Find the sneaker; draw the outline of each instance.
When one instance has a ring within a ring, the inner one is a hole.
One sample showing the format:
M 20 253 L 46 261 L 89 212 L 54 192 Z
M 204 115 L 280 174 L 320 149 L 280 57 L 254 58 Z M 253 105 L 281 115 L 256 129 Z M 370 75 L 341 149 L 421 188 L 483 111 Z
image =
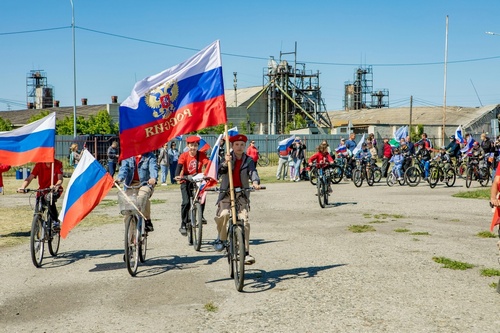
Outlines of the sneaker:
M 255 263 L 255 258 L 252 256 L 248 254 L 245 257 L 245 265 L 251 265 Z
M 295 182 L 299 182 L 300 180 L 301 179 L 297 178 L 296 177 Z
M 167 186 L 167 183 L 161 183 L 161 186 Z
M 277 181 L 278 180 L 282 179 L 280 177 L 276 177 Z
M 397 180 L 400 181 L 404 179 L 402 177 L 398 177 Z
M 213 246 L 215 250 L 215 251 L 220 252 L 225 248 L 224 244 L 221 240 L 217 239 L 217 241 L 216 239 Z
M 180 235 L 187 236 L 187 230 L 185 225 L 183 223 L 179 229 L 179 232 L 182 234 Z
M 148 232 L 153 232 L 154 230 L 153 224 L 152 223 L 150 219 L 146 219 L 145 222 L 145 230 Z
M 59 221 L 55 221 L 54 223 L 53 221 L 52 229 L 53 227 L 53 231 L 58 232 L 60 232 L 60 223 Z

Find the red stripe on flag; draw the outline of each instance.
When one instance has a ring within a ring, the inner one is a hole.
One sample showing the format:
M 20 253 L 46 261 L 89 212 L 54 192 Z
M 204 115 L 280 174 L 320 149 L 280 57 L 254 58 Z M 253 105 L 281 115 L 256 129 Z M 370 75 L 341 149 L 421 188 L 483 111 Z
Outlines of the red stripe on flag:
M 81 196 L 68 210 L 65 215 L 61 228 L 60 236 L 65 239 L 69 232 L 89 214 L 100 202 L 107 194 L 112 187 L 113 180 L 108 173 L 103 178 L 98 181 L 95 185 Z
M 49 163 L 54 161 L 54 155 L 55 151 L 53 147 L 40 147 L 28 151 L 20 152 L 5 151 L 0 149 L 0 153 L 1 159 L 3 164 L 15 166 L 23 165 L 32 162 L 49 162 Z

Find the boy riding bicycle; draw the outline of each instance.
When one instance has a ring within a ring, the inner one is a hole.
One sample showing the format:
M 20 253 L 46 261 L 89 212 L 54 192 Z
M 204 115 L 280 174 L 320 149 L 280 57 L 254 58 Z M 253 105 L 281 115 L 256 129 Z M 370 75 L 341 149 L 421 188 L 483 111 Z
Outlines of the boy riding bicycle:
M 36 163 L 31 173 L 24 181 L 22 185 L 17 192 L 21 193 L 25 193 L 25 190 L 34 178 L 38 178 L 39 189 L 51 188 L 52 196 L 51 200 L 46 199 L 49 213 L 53 221 L 53 226 L 54 230 L 60 230 L 60 222 L 58 219 L 58 213 L 56 205 L 56 201 L 61 195 L 63 191 L 62 185 L 63 181 L 63 166 L 61 161 L 54 159 L 53 174 L 52 178 L 52 163 L 40 162 Z M 37 198 L 46 194 L 44 193 L 37 193 Z
M 260 179 L 253 159 L 244 153 L 247 140 L 247 136 L 239 134 L 230 138 L 232 153 L 226 154 L 224 162 L 219 165 L 219 174 L 221 178 L 220 192 L 217 203 L 218 207 L 216 215 L 214 219 L 217 225 L 218 236 L 214 244 L 215 250 L 221 252 L 224 248 L 224 243 L 227 239 L 227 225 L 230 216 L 231 204 L 229 189 L 228 161 L 232 160 L 232 168 L 233 184 L 235 192 L 235 203 L 237 210 L 239 219 L 244 221 L 245 237 L 245 264 L 250 265 L 255 263 L 255 258 L 249 254 L 249 246 L 250 224 L 248 218 L 248 213 L 250 209 L 250 194 L 247 190 L 249 189 L 249 182 L 251 179 L 254 189 L 260 190 Z

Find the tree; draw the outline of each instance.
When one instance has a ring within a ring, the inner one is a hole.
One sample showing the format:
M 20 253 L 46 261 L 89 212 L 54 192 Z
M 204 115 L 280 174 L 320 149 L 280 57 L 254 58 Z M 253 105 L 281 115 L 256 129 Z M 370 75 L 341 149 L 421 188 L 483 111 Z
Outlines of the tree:
M 95 116 L 91 115 L 87 120 L 82 116 L 78 116 L 76 124 L 78 134 L 113 134 L 117 135 L 119 131 L 118 124 L 114 123 L 109 115 L 106 110 L 100 110 Z M 62 120 L 58 121 L 56 126 L 57 134 L 62 135 L 74 135 L 74 127 L 73 116 L 67 116 Z
M 421 138 L 421 136 L 424 132 L 424 126 L 420 124 L 416 125 L 416 128 L 412 127 L 410 127 L 410 133 L 411 141 L 414 142 L 418 142 Z
M 300 114 L 298 113 L 294 115 L 293 120 L 293 121 L 288 123 L 285 129 L 286 134 L 287 133 L 290 133 L 291 130 L 299 129 L 307 127 L 307 123 L 303 116 Z
M 9 119 L 5 120 L 4 119 L 0 117 L 0 131 L 11 131 L 12 129 L 12 124 Z
M 43 110 L 38 114 L 36 114 L 30 117 L 30 120 L 29 118 L 28 123 L 31 123 L 41 119 L 49 115 L 49 111 Z

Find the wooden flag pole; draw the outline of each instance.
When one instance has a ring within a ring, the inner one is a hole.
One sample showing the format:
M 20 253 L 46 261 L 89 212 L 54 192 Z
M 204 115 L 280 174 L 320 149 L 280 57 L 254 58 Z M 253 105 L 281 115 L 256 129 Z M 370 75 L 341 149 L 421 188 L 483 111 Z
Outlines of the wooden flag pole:
M 231 208 L 231 212 L 233 220 L 233 223 L 236 223 L 237 218 L 236 214 L 235 201 L 235 197 L 233 180 L 232 167 L 232 158 L 227 162 L 228 164 L 228 168 L 229 186 L 230 194 Z M 227 122 L 224 127 L 225 136 L 225 140 L 226 150 L 225 155 L 230 154 L 230 145 L 228 131 L 228 127 Z

